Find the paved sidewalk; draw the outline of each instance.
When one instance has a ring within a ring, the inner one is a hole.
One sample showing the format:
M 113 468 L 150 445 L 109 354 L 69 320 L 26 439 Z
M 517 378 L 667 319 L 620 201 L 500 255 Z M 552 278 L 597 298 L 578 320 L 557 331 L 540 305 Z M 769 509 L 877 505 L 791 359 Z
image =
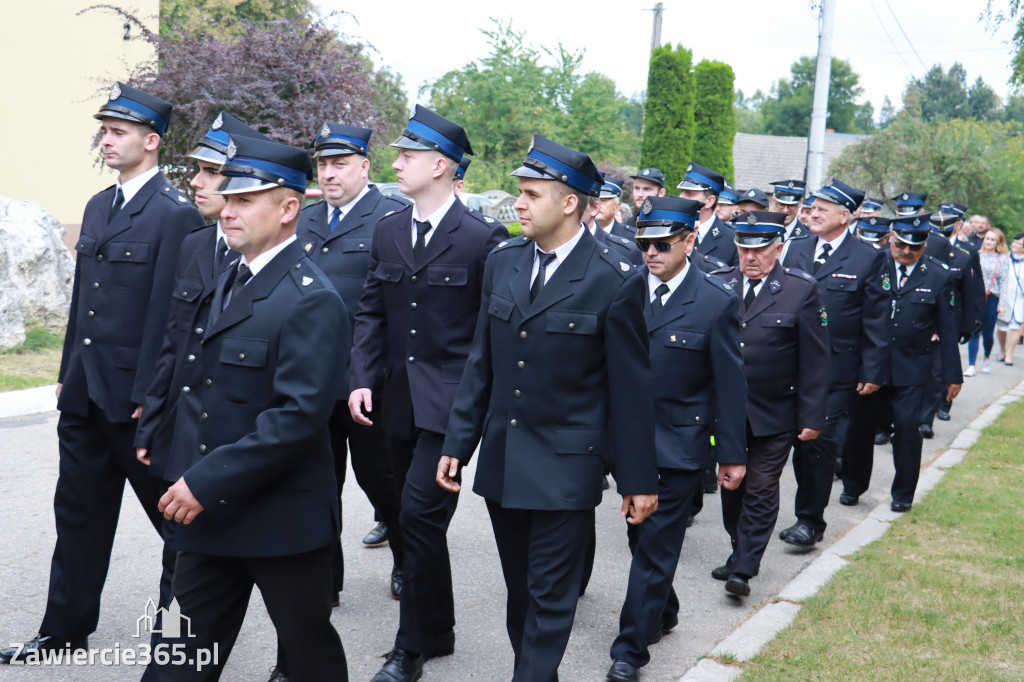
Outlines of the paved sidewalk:
M 873 484 L 857 507 L 838 506 L 839 484 L 826 514 L 830 524 L 821 546 L 810 554 L 799 554 L 775 538 L 768 547 L 760 575 L 751 581 L 752 595 L 742 602 L 729 597 L 708 572 L 729 554 L 729 540 L 722 527 L 718 496 L 705 495 L 705 509 L 688 532 L 674 586 L 683 601 L 679 627 L 652 648 L 652 662 L 641 671 L 642 682 L 676 680 L 752 616 L 784 620 L 795 605 L 765 608 L 784 590 L 804 590 L 793 579 L 816 560 L 823 566 L 842 558 L 837 552 L 857 537 L 849 531 L 882 504 L 886 510 L 892 474 L 891 449 L 887 446 L 877 448 Z M 42 616 L 54 537 L 52 496 L 57 474 L 56 412 L 0 419 L 0 520 L 6 533 L 0 566 L 0 643 L 16 642 L 34 635 Z M 457 643 L 455 655 L 428 662 L 423 679 L 447 682 L 508 680 L 511 676 L 512 655 L 504 629 L 504 587 L 484 503 L 470 491 L 474 468 L 466 470 L 466 484 L 449 536 L 456 590 Z M 389 595 L 390 551 L 364 548 L 359 541 L 373 524 L 372 510 L 351 475 L 345 491 L 343 541 L 346 554 L 346 587 L 333 618 L 347 651 L 351 680 L 369 680 L 383 662 L 379 657 L 390 649 L 397 625 L 398 605 Z M 598 547 L 594 578 L 578 609 L 575 629 L 559 673 L 563 682 L 603 680 L 610 661 L 607 650 L 615 636 L 629 568 L 629 555 L 617 495 L 609 490 L 597 511 Z M 135 646 L 133 634 L 147 600 L 156 595 L 160 550 L 158 538 L 129 491 L 125 499 L 97 633 L 89 639 L 92 647 Z M 1020 368 L 995 367 L 991 374 L 967 379 L 962 396 L 955 402 L 952 422 L 936 422 L 936 439 L 925 442 L 928 463 L 944 453 L 961 430 L 1024 377 Z M 275 635 L 258 594 L 253 595 L 250 611 L 224 674 L 224 680 L 263 680 L 274 661 Z M 0 680 L 136 680 L 142 671 L 134 668 L 65 667 L 59 670 L 0 667 Z M 782 509 L 777 530 L 792 523 L 794 483 L 788 468 L 782 479 Z M 10 402 L 35 405 L 19 394 L 16 398 L 0 395 L 0 411 Z M 32 389 L 37 400 L 47 391 Z

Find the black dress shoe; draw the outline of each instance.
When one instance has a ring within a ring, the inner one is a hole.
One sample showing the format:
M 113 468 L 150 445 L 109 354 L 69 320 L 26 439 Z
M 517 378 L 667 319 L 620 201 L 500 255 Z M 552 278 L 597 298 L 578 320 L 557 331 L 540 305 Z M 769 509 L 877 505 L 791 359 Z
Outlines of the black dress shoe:
M 717 492 L 718 488 L 717 483 L 704 483 L 702 487 L 703 493 L 708 494 L 712 494 Z
M 846 506 L 854 506 L 858 504 L 859 500 L 859 496 L 855 495 L 851 495 L 844 492 L 839 495 L 839 504 Z
M 943 421 L 950 421 L 950 415 L 949 411 L 945 410 L 938 410 L 936 413 L 936 418 Z
M 687 516 L 686 525 L 687 528 L 692 527 L 695 517 L 691 514 Z
M 390 589 L 392 597 L 396 600 L 400 600 L 403 584 L 403 573 L 402 568 L 394 567 L 391 573 L 390 582 Z
M 890 434 L 883 430 L 878 430 L 876 434 L 874 442 L 877 445 L 884 445 L 890 442 Z
M 837 457 L 835 461 L 834 475 L 836 479 L 840 479 L 842 472 L 842 458 Z
M 291 677 L 284 671 L 279 667 L 279 666 L 275 666 L 271 671 L 271 676 L 267 682 L 291 682 Z
M 335 592 L 332 598 L 331 604 L 332 608 L 336 608 L 340 606 L 340 592 Z
M 910 511 L 912 507 L 912 503 L 906 502 L 899 502 L 893 501 L 891 505 L 891 511 L 895 512 L 902 513 Z
M 362 541 L 365 546 L 370 548 L 383 546 L 387 544 L 388 540 L 388 530 L 385 522 L 380 522 L 373 528 L 372 528 Z
M 609 490 L 610 488 L 610 484 L 609 480 L 607 476 L 604 476 L 602 480 L 602 490 Z
M 424 657 L 418 656 L 412 656 L 409 652 L 399 649 L 395 649 L 387 654 L 385 663 L 381 670 L 372 678 L 371 682 L 415 682 L 422 677 Z
M 789 544 L 806 549 L 810 549 L 823 539 L 823 531 L 815 530 L 805 523 L 797 523 L 791 530 L 791 531 L 783 540 Z
M 424 651 L 422 657 L 424 662 L 431 659 L 447 656 L 453 654 L 455 649 L 455 634 L 454 630 L 449 630 L 446 634 L 439 638 L 429 647 Z
M 53 637 L 40 633 L 20 647 L 14 647 L 0 650 L 0 663 L 7 664 L 14 662 L 22 662 L 33 659 L 41 652 L 46 650 L 53 651 L 68 649 L 72 652 L 88 648 L 87 637 L 70 639 Z
M 658 643 L 662 638 L 678 625 L 679 621 L 677 616 L 672 616 L 670 619 L 660 622 L 658 628 L 649 643 L 650 644 Z
M 921 424 L 919 427 L 919 431 L 923 438 L 928 439 L 932 439 L 935 434 L 932 426 L 927 424 Z
M 785 541 L 788 537 L 800 524 L 799 521 L 791 526 L 780 531 L 779 536 L 781 540 Z
M 725 585 L 725 590 L 732 595 L 744 597 L 750 595 L 750 590 L 748 582 L 748 578 L 740 574 L 732 574 L 727 581 Z
M 620 659 L 613 660 L 613 662 L 606 675 L 606 682 L 637 682 L 639 679 L 639 673 L 638 668 Z
M 724 581 L 728 580 L 729 576 L 731 575 L 731 571 L 727 565 L 723 565 L 713 569 L 711 572 L 712 577 L 717 580 Z

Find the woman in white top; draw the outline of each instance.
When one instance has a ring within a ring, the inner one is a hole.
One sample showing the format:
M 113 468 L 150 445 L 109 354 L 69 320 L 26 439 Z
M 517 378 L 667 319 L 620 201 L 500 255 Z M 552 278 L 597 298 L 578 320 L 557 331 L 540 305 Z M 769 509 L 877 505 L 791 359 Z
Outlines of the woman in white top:
M 993 335 L 998 314 L 999 298 L 1003 283 L 1008 275 L 1009 256 L 1005 238 L 1001 230 L 991 229 L 984 234 L 979 253 L 983 282 L 986 300 L 984 322 L 982 330 L 972 336 L 968 344 L 968 353 L 969 365 L 964 374 L 966 376 L 974 376 L 979 345 L 984 344 L 984 354 L 982 372 L 987 374 L 990 370 L 990 356 L 994 343 Z M 999 358 L 1001 362 L 1005 354 L 1005 332 L 1000 332 L 1001 353 Z
M 1007 335 L 1005 350 L 1005 365 L 1013 365 L 1013 354 L 1021 334 L 1021 329 L 1024 324 L 1024 233 L 1018 233 L 1013 239 L 1010 249 L 1010 258 L 1007 275 L 1003 281 L 998 308 L 998 329 L 1006 331 Z

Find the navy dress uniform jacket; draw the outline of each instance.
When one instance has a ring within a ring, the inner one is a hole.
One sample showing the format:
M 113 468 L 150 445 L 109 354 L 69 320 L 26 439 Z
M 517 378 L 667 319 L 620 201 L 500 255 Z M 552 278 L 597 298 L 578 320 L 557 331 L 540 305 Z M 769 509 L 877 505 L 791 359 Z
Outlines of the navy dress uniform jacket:
M 601 245 L 610 249 L 625 257 L 628 261 L 637 267 L 643 266 L 643 256 L 639 249 L 635 240 L 635 233 L 633 239 L 626 238 L 613 233 L 609 234 L 599 227 L 592 233 L 595 238 Z
M 523 236 L 499 244 L 487 261 L 479 317 L 469 360 L 452 411 L 442 452 L 467 465 L 479 441 L 480 453 L 473 491 L 505 508 L 540 510 L 589 510 L 601 502 L 604 457 L 610 459 L 620 495 L 657 493 L 657 475 L 647 335 L 644 314 L 646 286 L 638 271 L 614 252 L 606 253 L 587 231 L 531 304 L 529 294 L 535 250 L 534 243 Z
M 200 458 L 191 439 L 191 425 L 199 422 L 199 392 L 182 392 L 184 387 L 199 386 L 202 374 L 202 365 L 199 361 L 211 300 L 215 292 L 220 273 L 215 271 L 216 223 L 194 230 L 182 243 L 171 301 L 171 307 L 163 345 L 137 427 L 135 446 L 150 449 L 150 473 L 169 481 L 175 481 Z M 230 250 L 221 265 L 222 269 L 237 258 L 237 254 Z
M 651 388 L 656 418 L 655 443 L 658 469 L 705 470 L 712 456 L 711 437 L 715 438 L 716 461 L 725 464 L 746 464 L 746 405 L 737 408 L 737 402 L 748 392 L 741 353 L 737 295 L 733 289 L 716 277 L 700 271 L 692 262 L 688 273 L 657 314 L 652 314 L 650 306 L 645 307 L 653 378 Z M 646 282 L 648 274 L 646 267 L 640 272 Z
M 350 389 L 373 388 L 378 376 L 383 376 L 383 417 L 386 430 L 392 437 L 410 439 L 414 418 L 415 427 L 443 435 L 472 341 L 476 313 L 479 308 L 484 266 L 487 255 L 509 232 L 495 219 L 474 215 L 457 199 L 439 224 L 427 245 L 420 263 L 413 257 L 412 206 L 381 219 L 374 233 L 366 279 L 354 327 Z
M 840 245 L 811 276 L 817 281 L 827 315 L 831 354 L 831 371 L 830 384 L 832 389 L 855 388 L 858 382 L 868 382 L 881 386 L 889 383 L 889 349 L 888 318 L 890 310 L 888 293 L 881 287 L 881 275 L 885 266 L 885 251 L 847 234 Z M 802 238 L 791 242 L 784 265 L 812 274 L 818 238 Z
M 75 248 L 77 253 L 75 279 L 58 381 L 63 384 L 58 403 L 58 410 L 83 417 L 88 416 L 90 399 L 114 422 L 129 422 L 136 405 L 143 405 L 163 342 L 180 245 L 188 232 L 204 223 L 198 211 L 158 172 L 127 202 L 109 225 L 108 218 L 115 191 L 113 185 L 91 198 L 84 212 L 81 233 Z
M 351 338 L 348 314 L 341 299 L 325 275 L 306 257 L 301 245 L 295 241 L 282 250 L 239 291 L 206 330 L 202 344 L 202 382 L 188 390 L 199 394 L 200 417 L 191 427 L 192 444 L 201 458 L 183 475 L 187 485 L 205 509 L 191 524 L 176 527 L 175 540 L 180 550 L 212 555 L 250 557 L 295 555 L 327 546 L 340 532 L 338 500 L 327 422 L 336 401 L 335 378 L 343 373 Z M 230 266 L 221 276 L 217 289 L 223 291 L 233 273 Z M 211 305 L 218 306 L 222 295 L 216 295 Z
M 304 208 L 300 215 L 296 235 L 309 257 L 328 277 L 344 301 L 350 315 L 350 321 L 354 327 L 356 313 L 368 270 L 373 233 L 377 222 L 386 215 L 404 209 L 408 203 L 383 195 L 375 186 L 370 185 L 367 192 L 349 211 L 341 220 L 333 232 L 329 230 L 327 202 L 321 201 Z M 338 400 L 346 401 L 349 393 L 349 380 L 346 375 L 338 386 Z M 376 390 L 380 387 L 379 376 L 378 380 L 366 387 Z
M 882 275 L 882 286 L 890 294 L 890 344 L 892 371 L 891 385 L 899 387 L 928 385 L 932 379 L 932 353 L 936 343 L 930 339 L 937 332 L 941 365 L 942 383 L 961 384 L 963 380 L 957 341 L 957 322 L 951 275 L 948 266 L 936 259 L 923 254 L 901 291 L 897 285 L 899 277 L 896 263 L 890 254 L 886 256 L 886 265 Z
M 707 256 L 711 256 L 720 260 L 730 267 L 738 266 L 738 252 L 734 241 L 735 237 L 735 228 L 722 220 L 716 215 L 711 227 L 700 242 L 697 250 Z
M 635 220 L 631 225 L 628 221 L 627 223 L 622 223 L 617 220 L 613 220 L 612 226 L 608 231 L 611 235 L 625 239 L 631 242 L 635 240 L 636 234 Z
M 958 240 L 954 245 L 940 234 L 930 232 L 924 254 L 942 262 L 948 267 L 951 280 L 950 284 L 953 296 L 959 338 L 964 342 L 977 331 L 981 329 L 985 312 L 985 294 L 981 271 L 979 254 L 968 244 Z
M 803 428 L 820 429 L 824 426 L 830 373 L 829 340 L 825 311 L 815 278 L 802 271 L 784 267 L 777 262 L 749 309 L 740 313 L 741 341 L 748 387 L 747 398 L 748 426 L 755 437 L 798 431 Z M 737 267 L 718 273 L 719 277 L 739 292 L 743 292 L 743 277 Z

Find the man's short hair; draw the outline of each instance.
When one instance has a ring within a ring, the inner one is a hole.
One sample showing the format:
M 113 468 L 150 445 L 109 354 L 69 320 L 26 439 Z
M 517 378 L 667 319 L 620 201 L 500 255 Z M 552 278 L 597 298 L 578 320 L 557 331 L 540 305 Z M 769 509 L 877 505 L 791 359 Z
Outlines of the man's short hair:
M 550 181 L 557 186 L 554 192 L 554 197 L 556 201 L 560 201 L 570 194 L 576 195 L 578 202 L 577 214 L 576 218 L 581 221 L 585 211 L 590 204 L 591 200 L 597 200 L 597 197 L 591 197 L 583 193 L 578 191 L 566 184 L 556 181 Z

